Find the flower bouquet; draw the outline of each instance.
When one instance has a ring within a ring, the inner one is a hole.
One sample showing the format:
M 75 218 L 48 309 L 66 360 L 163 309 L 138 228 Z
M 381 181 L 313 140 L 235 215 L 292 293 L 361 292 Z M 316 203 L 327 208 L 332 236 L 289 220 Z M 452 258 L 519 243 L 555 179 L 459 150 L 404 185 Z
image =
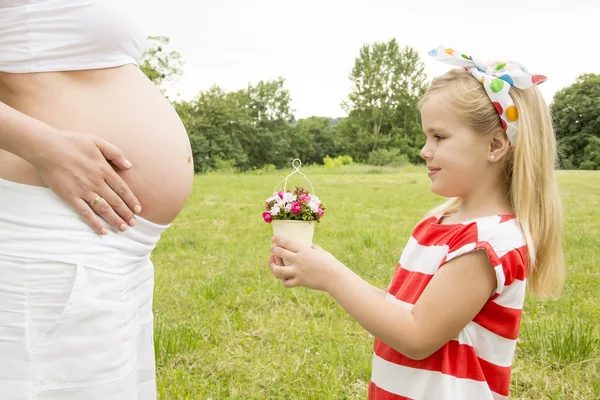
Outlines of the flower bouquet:
M 262 212 L 262 217 L 265 222 L 273 225 L 273 235 L 283 237 L 301 242 L 309 248 L 312 244 L 315 224 L 320 222 L 325 212 L 325 207 L 318 197 L 314 194 L 314 189 L 310 192 L 301 186 L 296 186 L 293 192 L 286 188 L 287 184 L 287 179 L 294 173 L 298 172 L 306 178 L 306 177 L 294 163 L 301 161 L 296 159 L 292 164 L 296 170 L 285 179 L 286 183 L 283 190 L 274 192 L 272 197 L 266 200 L 266 211 Z M 284 265 L 290 265 L 286 261 Z

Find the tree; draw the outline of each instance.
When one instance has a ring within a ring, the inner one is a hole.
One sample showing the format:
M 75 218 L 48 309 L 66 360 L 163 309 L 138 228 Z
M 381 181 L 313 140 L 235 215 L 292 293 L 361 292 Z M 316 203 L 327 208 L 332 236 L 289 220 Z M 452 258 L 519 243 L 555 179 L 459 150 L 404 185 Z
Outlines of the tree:
M 583 162 L 594 153 L 597 145 L 593 138 L 600 138 L 600 74 L 584 74 L 579 76 L 574 84 L 559 91 L 555 95 L 550 109 L 553 115 L 562 167 L 567 169 L 584 167 Z M 586 149 L 591 145 L 592 146 L 586 153 Z
M 290 106 L 291 98 L 288 91 L 283 86 L 284 80 L 280 78 L 273 81 L 261 81 L 255 86 L 249 85 L 247 89 L 231 92 L 227 92 L 217 86 L 213 86 L 208 90 L 200 93 L 194 100 L 187 102 L 175 103 L 175 108 L 187 130 L 191 142 L 196 172 L 204 172 L 215 168 L 220 164 L 230 165 L 241 170 L 272 164 L 280 167 L 288 164 L 293 155 L 291 146 L 295 136 L 295 128 L 288 123 L 294 118 Z M 298 143 L 297 148 L 303 149 L 306 143 Z
M 284 87 L 285 79 L 280 77 L 270 81 L 260 81 L 255 85 L 249 84 L 246 91 L 248 98 L 248 106 L 251 111 L 251 114 L 259 125 L 263 127 L 277 127 L 288 124 L 294 120 L 293 111 L 290 106 L 291 98 L 289 91 Z
M 166 84 L 174 83 L 175 80 L 181 76 L 183 63 L 181 59 L 181 55 L 175 51 L 171 51 L 167 52 L 166 48 L 170 42 L 169 37 L 159 36 L 148 36 L 148 46 L 142 55 L 140 65 L 142 72 L 154 83 L 164 91 Z
M 238 94 L 234 92 L 227 93 L 217 86 L 213 86 L 209 90 L 202 92 L 191 102 L 176 103 L 175 108 L 183 122 L 190 138 L 196 172 L 204 172 L 215 168 L 217 160 L 230 161 L 238 168 L 243 169 L 248 168 L 248 157 L 239 139 L 248 131 L 253 129 L 252 120 L 246 108 L 240 103 Z
M 393 39 L 386 43 L 376 43 L 362 47 L 349 77 L 353 84 L 352 91 L 342 106 L 349 115 L 339 128 L 340 132 L 356 145 L 351 154 L 355 159 L 365 161 L 369 153 L 379 148 L 398 148 L 394 143 L 400 141 L 412 145 L 420 131 L 420 116 L 417 105 L 419 99 L 424 92 L 426 77 L 423 64 L 416 51 L 410 47 L 400 48 L 396 40 Z
M 330 118 L 313 116 L 305 119 L 300 119 L 297 124 L 295 133 L 291 140 L 291 147 L 294 157 L 300 158 L 304 164 L 321 164 L 326 155 L 334 158 L 339 155 L 335 141 L 334 134 L 334 129 L 330 126 L 332 122 Z
M 273 164 L 280 167 L 288 164 L 291 157 L 290 138 L 295 130 L 290 125 L 294 118 L 291 106 L 291 97 L 289 91 L 284 86 L 285 80 L 280 77 L 274 80 L 261 81 L 254 85 L 249 84 L 246 90 L 238 92 L 242 103 L 252 119 L 255 129 L 246 133 L 240 140 L 249 158 L 250 166 L 260 167 L 266 164 Z
M 580 166 L 580 169 L 593 170 L 600 170 L 600 137 L 590 137 L 589 142 L 584 151 L 583 161 Z

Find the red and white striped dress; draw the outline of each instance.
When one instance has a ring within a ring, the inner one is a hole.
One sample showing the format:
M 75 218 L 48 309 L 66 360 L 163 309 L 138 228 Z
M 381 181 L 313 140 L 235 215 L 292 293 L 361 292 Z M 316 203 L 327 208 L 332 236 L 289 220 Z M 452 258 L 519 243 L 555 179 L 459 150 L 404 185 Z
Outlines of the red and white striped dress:
M 514 216 L 496 215 L 456 224 L 439 224 L 439 216 L 428 218 L 417 225 L 402 254 L 387 294 L 386 299 L 408 310 L 412 309 L 435 272 L 450 260 L 478 249 L 485 249 L 495 271 L 497 279 L 497 290 L 472 321 L 452 340 L 426 359 L 414 360 L 401 354 L 379 340 L 375 339 L 371 381 L 369 387 L 369 399 L 459 400 L 471 400 L 506 399 L 509 394 L 511 367 L 519 329 L 526 288 L 526 265 L 527 255 L 525 238 Z

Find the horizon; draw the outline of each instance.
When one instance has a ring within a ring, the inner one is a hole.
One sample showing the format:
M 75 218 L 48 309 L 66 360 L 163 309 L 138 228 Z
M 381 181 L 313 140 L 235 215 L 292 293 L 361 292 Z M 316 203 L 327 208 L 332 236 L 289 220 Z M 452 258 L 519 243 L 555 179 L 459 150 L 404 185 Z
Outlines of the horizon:
M 574 83 L 578 76 L 587 73 L 600 73 L 600 53 L 594 50 L 594 26 L 600 13 L 600 2 L 591 5 L 584 0 L 572 0 L 566 5 L 559 0 L 544 2 L 540 0 L 507 0 L 500 8 L 482 4 L 471 6 L 464 0 L 451 4 L 438 0 L 420 3 L 400 4 L 392 0 L 361 1 L 357 0 L 320 2 L 309 0 L 300 7 L 271 0 L 225 0 L 215 4 L 195 3 L 173 0 L 167 8 L 156 0 L 149 0 L 144 7 L 148 35 L 169 37 L 169 49 L 181 53 L 183 75 L 165 91 L 173 101 L 190 100 L 215 85 L 228 92 L 243 89 L 249 85 L 282 77 L 292 99 L 291 104 L 296 120 L 314 116 L 344 119 L 347 115 L 340 106 L 353 88 L 348 77 L 362 46 L 396 38 L 401 48 L 408 45 L 418 50 L 428 81 L 452 68 L 429 57 L 428 51 L 443 44 L 491 62 L 500 59 L 517 61 L 533 72 L 548 76 L 548 81 L 538 86 L 549 105 L 556 92 Z M 519 25 L 527 27 L 520 30 L 511 28 Z M 402 16 L 402 23 L 397 23 L 397 15 Z M 512 16 L 506 10 L 519 11 Z

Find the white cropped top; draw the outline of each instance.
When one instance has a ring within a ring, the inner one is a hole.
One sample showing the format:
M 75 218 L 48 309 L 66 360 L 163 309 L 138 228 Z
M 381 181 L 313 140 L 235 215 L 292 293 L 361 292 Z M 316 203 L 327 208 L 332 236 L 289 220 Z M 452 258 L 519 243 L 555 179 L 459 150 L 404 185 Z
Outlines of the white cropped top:
M 0 0 L 0 71 L 16 73 L 79 70 L 113 67 L 130 63 L 138 65 L 141 56 L 145 48 L 146 36 L 136 9 L 137 0 Z

